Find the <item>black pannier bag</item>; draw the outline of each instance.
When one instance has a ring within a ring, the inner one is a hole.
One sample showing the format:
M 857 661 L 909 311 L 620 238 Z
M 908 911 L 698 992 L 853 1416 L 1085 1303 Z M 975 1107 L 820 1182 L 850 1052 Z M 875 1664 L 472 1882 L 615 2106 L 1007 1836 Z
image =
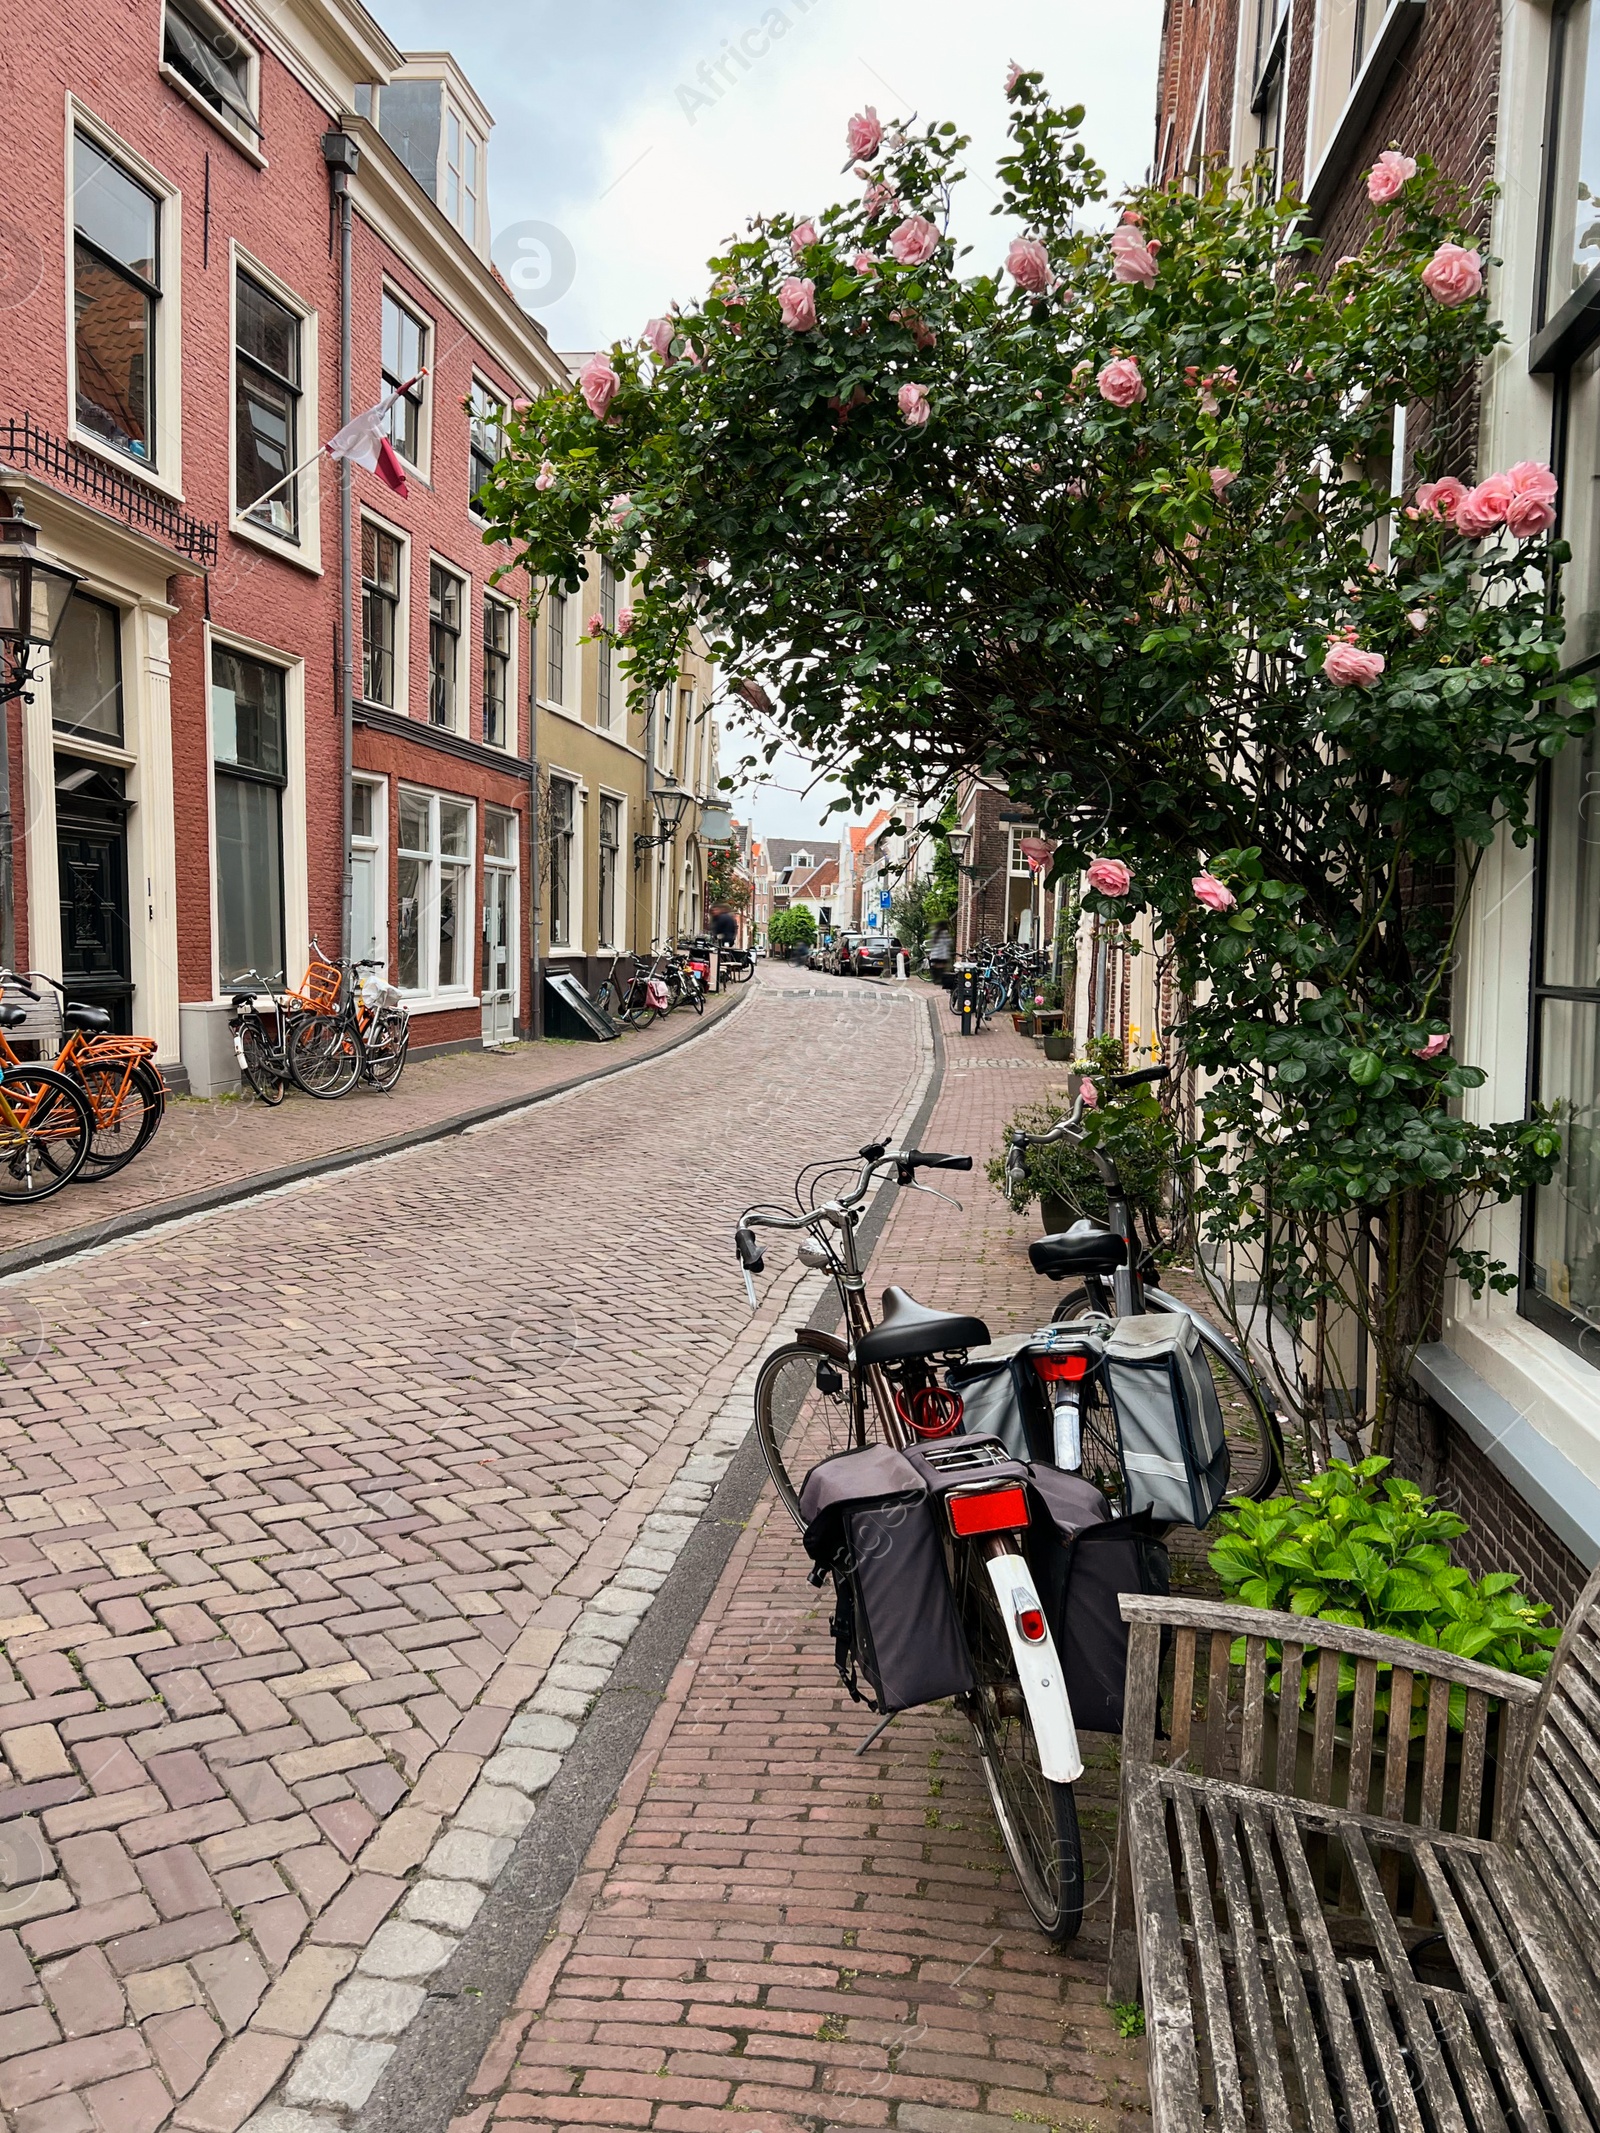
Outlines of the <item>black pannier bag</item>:
M 920 1472 L 899 1450 L 879 1444 L 830 1456 L 812 1469 L 799 1490 L 806 1550 L 815 1564 L 814 1583 L 832 1573 L 836 1606 L 831 1625 L 840 1677 L 853 1697 L 887 1713 L 969 1692 L 975 1684 L 948 1576 L 937 1507 Z M 858 1681 L 863 1676 L 871 1693 L 864 1699 Z
M 1207 1356 L 1192 1319 L 1183 1312 L 1156 1312 L 1119 1319 L 1107 1340 L 1102 1372 L 1116 1417 L 1127 1484 L 1127 1507 L 1131 1513 L 1148 1512 L 1154 1520 L 1205 1526 L 1227 1493 L 1230 1463 L 1221 1408 Z
M 1166 1594 L 1169 1586 L 1168 1554 L 1146 1515 L 1112 1519 L 1105 1496 L 1078 1476 L 1037 1467 L 1032 1478 L 1034 1518 L 1028 1533 L 1027 1553 L 1062 1667 L 1063 1682 L 1076 1726 L 1083 1730 L 1120 1733 L 1123 1720 L 1128 1629 L 1120 1614 L 1119 1597 L 1125 1592 Z
M 1008 1355 L 983 1357 L 945 1370 L 945 1384 L 960 1395 L 964 1406 L 960 1429 L 964 1435 L 996 1438 L 1013 1458 L 1025 1463 L 1053 1460 L 1053 1413 L 1049 1396 L 1032 1363 L 1032 1352 L 1025 1343 Z

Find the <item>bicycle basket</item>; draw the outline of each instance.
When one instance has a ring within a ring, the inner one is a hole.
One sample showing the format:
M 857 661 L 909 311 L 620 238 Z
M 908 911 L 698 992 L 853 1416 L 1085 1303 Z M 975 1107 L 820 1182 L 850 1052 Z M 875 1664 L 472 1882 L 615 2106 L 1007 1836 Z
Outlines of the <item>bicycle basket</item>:
M 295 997 L 311 1010 L 321 1013 L 331 1012 L 337 1007 L 344 974 L 338 966 L 319 959 L 313 960 Z

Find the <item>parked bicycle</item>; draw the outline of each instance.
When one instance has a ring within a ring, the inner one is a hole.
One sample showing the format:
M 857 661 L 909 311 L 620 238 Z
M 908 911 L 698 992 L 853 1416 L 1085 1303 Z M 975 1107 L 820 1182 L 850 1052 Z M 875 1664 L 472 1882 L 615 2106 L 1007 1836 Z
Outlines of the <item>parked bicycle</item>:
M 624 956 L 624 951 L 616 950 L 609 970 L 598 991 L 596 1004 L 614 1020 L 640 1030 L 647 1028 L 660 1015 L 671 1011 L 672 999 L 664 980 L 655 974 L 654 964 L 646 965 L 636 956 Z M 620 967 L 625 958 L 631 966 L 625 977 Z
M 60 1036 L 52 1066 L 78 1084 L 95 1120 L 91 1145 L 76 1175 L 81 1182 L 101 1181 L 123 1169 L 150 1142 L 164 1115 L 167 1089 L 153 1058 L 158 1047 L 153 1037 L 113 1035 L 106 1010 L 69 1000 L 67 987 L 46 973 L 0 970 L 0 984 L 38 1005 L 44 1001 L 41 985 L 59 996 Z M 20 1063 L 10 1043 L 0 1033 L 0 1063 Z M 28 1020 L 25 1008 L 15 1021 L 19 1028 Z
M 0 1066 L 0 1202 L 40 1201 L 71 1182 L 78 1175 L 88 1155 L 95 1128 L 95 1116 L 80 1086 L 71 1077 L 41 1064 L 8 1058 Z M 0 1033 L 20 1027 L 27 1019 L 27 1010 L 19 1002 L 0 1004 Z

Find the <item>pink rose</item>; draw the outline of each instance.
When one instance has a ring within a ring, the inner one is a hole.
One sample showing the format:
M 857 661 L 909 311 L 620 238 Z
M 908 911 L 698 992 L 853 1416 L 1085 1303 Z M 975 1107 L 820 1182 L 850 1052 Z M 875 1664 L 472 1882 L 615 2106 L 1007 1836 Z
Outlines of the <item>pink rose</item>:
M 658 362 L 665 363 L 670 360 L 674 328 L 671 321 L 664 317 L 654 317 L 649 320 L 641 338 L 641 345 L 649 349 Z
M 633 508 L 631 495 L 625 492 L 616 495 L 611 499 L 607 507 L 609 523 L 614 527 L 621 527 Z
M 1141 283 L 1153 287 L 1158 271 L 1155 254 L 1159 247 L 1158 242 L 1144 243 L 1128 231 L 1118 230 L 1112 238 L 1114 280 L 1123 284 Z
M 630 635 L 634 624 L 635 614 L 631 606 L 624 606 L 618 613 L 616 623 L 616 633 L 619 638 L 625 638 Z
M 1541 462 L 1524 461 L 1515 464 L 1507 470 L 1506 478 L 1516 493 L 1532 496 L 1548 502 L 1553 502 L 1558 493 L 1558 483 L 1549 466 Z
M 796 254 L 818 242 L 818 234 L 814 224 L 808 220 L 804 220 L 795 226 L 790 235 L 791 250 Z
M 601 613 L 597 611 L 589 617 L 588 626 L 588 634 L 593 638 L 601 638 L 605 635 L 603 617 Z
M 1088 1109 L 1097 1108 L 1099 1101 L 1099 1095 L 1096 1085 L 1092 1079 L 1085 1077 L 1080 1081 L 1080 1094 L 1084 1108 Z
M 863 208 L 869 219 L 897 209 L 899 202 L 891 186 L 880 181 L 875 181 L 867 185 L 863 198 Z
M 877 263 L 872 254 L 865 251 L 859 251 L 852 260 L 852 269 L 858 276 L 874 276 L 877 271 Z
M 852 159 L 869 159 L 876 155 L 881 144 L 883 131 L 874 107 L 869 105 L 864 112 L 851 117 L 847 125 L 847 152 Z
M 1432 1034 L 1423 1045 L 1415 1049 L 1414 1056 L 1425 1061 L 1437 1058 L 1447 1050 L 1451 1041 L 1450 1032 Z
M 920 215 L 913 214 L 901 222 L 890 235 L 889 248 L 895 259 L 903 265 L 913 266 L 923 264 L 933 256 L 939 245 L 938 231 L 932 223 Z
M 1146 389 L 1136 358 L 1120 357 L 1109 361 L 1098 374 L 1097 384 L 1101 397 L 1117 408 L 1126 409 L 1146 399 Z
M 1220 499 L 1227 488 L 1237 477 L 1237 470 L 1221 466 L 1216 466 L 1210 469 L 1210 481 L 1215 499 Z
M 1043 993 L 1036 993 L 1033 997 L 1033 1003 L 1036 1008 L 1042 1008 L 1046 1005 Z
M 800 332 L 812 330 L 818 323 L 815 302 L 815 284 L 811 279 L 792 277 L 784 280 L 780 286 L 780 311 L 783 325 L 791 331 Z
M 1384 204 L 1396 198 L 1403 185 L 1416 175 L 1417 166 L 1415 160 L 1395 150 L 1385 150 L 1379 157 L 1368 175 L 1367 188 L 1369 200 L 1375 204 Z
M 1414 609 L 1407 612 L 1407 620 L 1414 631 L 1420 634 L 1427 628 L 1429 618 L 1425 610 Z
M 1006 259 L 1006 268 L 1020 288 L 1034 295 L 1046 295 L 1055 285 L 1056 278 L 1051 271 L 1046 250 L 1043 244 L 1034 239 L 1020 238 L 1011 242 Z
M 1416 493 L 1416 507 L 1419 514 L 1431 516 L 1453 524 L 1457 507 L 1468 492 L 1465 485 L 1455 477 L 1446 476 L 1437 482 L 1421 484 Z
M 927 386 L 917 383 L 907 383 L 900 386 L 897 398 L 899 411 L 908 426 L 915 428 L 925 426 L 929 419 L 930 411 Z
M 1091 887 L 1104 895 L 1119 897 L 1127 894 L 1131 884 L 1131 871 L 1123 861 L 1109 858 L 1101 858 L 1092 862 L 1086 870 L 1086 877 Z
M 544 459 L 541 463 L 534 485 L 537 491 L 545 491 L 554 485 L 557 478 L 556 470 L 553 463 L 548 459 Z
M 1459 500 L 1453 520 L 1458 531 L 1469 538 L 1477 538 L 1490 534 L 1504 522 L 1514 494 L 1508 475 L 1491 475 Z
M 1386 662 L 1383 655 L 1365 651 L 1346 639 L 1330 637 L 1323 667 L 1324 674 L 1338 686 L 1370 687 L 1385 670 Z
M 1005 94 L 1008 99 L 1013 97 L 1023 76 L 1023 69 L 1014 60 L 1009 63 L 1005 80 Z
M 1443 307 L 1452 308 L 1476 298 L 1484 287 L 1480 253 L 1451 242 L 1441 244 L 1422 271 L 1423 286 Z
M 592 416 L 598 421 L 604 420 L 621 381 L 604 353 L 596 352 L 583 367 L 578 378 L 580 391 Z
M 1554 506 L 1543 498 L 1524 493 L 1514 493 L 1506 509 L 1505 524 L 1514 537 L 1524 540 L 1534 538 L 1553 527 L 1556 517 Z
M 1226 884 L 1209 872 L 1202 872 L 1192 879 L 1192 892 L 1202 904 L 1214 912 L 1223 913 L 1236 907 L 1236 899 Z

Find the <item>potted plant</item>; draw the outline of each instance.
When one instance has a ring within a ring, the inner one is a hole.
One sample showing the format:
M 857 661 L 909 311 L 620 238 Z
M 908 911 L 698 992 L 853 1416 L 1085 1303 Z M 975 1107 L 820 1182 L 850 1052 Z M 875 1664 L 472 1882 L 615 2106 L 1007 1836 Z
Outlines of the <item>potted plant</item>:
M 1088 1145 L 1064 1141 L 1047 1148 L 1030 1148 L 1025 1154 L 1021 1181 L 1013 1189 L 1006 1177 L 1005 1144 L 987 1166 L 989 1180 L 1020 1213 L 1037 1200 L 1044 1232 L 1056 1233 L 1083 1216 L 1103 1223 L 1109 1215 L 1104 1188 L 1089 1149 L 1098 1145 L 1115 1158 L 1135 1209 L 1153 1226 L 1167 1200 L 1175 1141 L 1173 1129 L 1152 1088 L 1146 1086 L 1100 1101 L 1098 1088 L 1109 1076 L 1124 1070 L 1124 1050 L 1118 1038 L 1107 1035 L 1092 1039 L 1062 1093 L 1022 1107 L 1006 1122 L 1005 1135 L 1016 1129 L 1041 1135 L 1068 1113 L 1083 1080 L 1095 1087 L 1096 1099 L 1082 1117 Z
M 810 910 L 801 905 L 783 907 L 774 913 L 769 925 L 769 944 L 773 951 L 789 950 L 791 962 L 804 966 L 817 938 L 816 922 Z

